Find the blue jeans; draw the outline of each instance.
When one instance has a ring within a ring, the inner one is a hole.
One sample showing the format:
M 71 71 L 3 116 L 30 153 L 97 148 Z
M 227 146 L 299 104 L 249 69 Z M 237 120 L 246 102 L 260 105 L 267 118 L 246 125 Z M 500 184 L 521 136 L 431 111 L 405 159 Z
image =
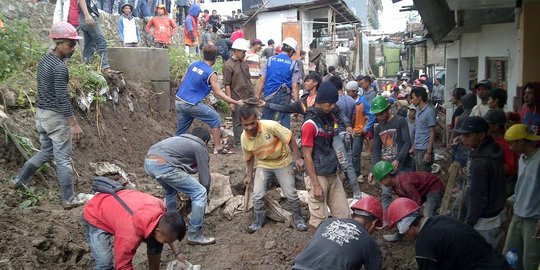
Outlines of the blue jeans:
M 255 211 L 260 210 L 265 210 L 265 205 L 264 196 L 266 195 L 267 187 L 268 182 L 275 176 L 291 207 L 293 211 L 300 206 L 300 202 L 295 185 L 294 170 L 292 165 L 274 169 L 256 168 L 254 180 L 253 197 L 253 206 Z
M 283 127 L 290 128 L 290 113 L 284 113 L 280 112 L 264 107 L 262 114 L 262 119 L 278 121 Z M 291 94 L 284 91 L 280 87 L 274 95 L 274 96 L 265 101 L 271 103 L 275 103 L 285 105 L 291 103 Z
M 38 108 L 36 115 L 36 126 L 39 133 L 39 139 L 41 146 L 41 150 L 27 162 L 38 168 L 45 163 L 54 159 L 56 163 L 57 173 L 59 180 L 62 202 L 67 202 L 74 198 L 73 177 L 73 171 L 71 161 L 72 148 L 71 133 L 70 127 L 65 117 L 58 113 L 50 110 L 46 110 Z M 18 179 L 18 183 L 27 185 L 32 177 L 25 179 Z M 25 175 L 24 172 L 20 172 L 19 175 Z
M 83 59 L 85 63 L 91 62 L 93 60 L 93 56 L 96 49 L 101 58 L 101 64 L 103 69 L 110 67 L 107 52 L 107 42 L 102 31 L 100 27 L 99 21 L 99 17 L 92 15 L 94 21 L 94 25 L 90 26 L 86 25 L 85 19 L 83 14 L 79 12 L 79 29 L 81 29 L 83 33 L 84 41 L 83 55 Z
M 364 135 L 354 135 L 353 138 L 352 160 L 352 165 L 357 176 L 361 175 L 361 155 L 363 147 L 363 144 L 365 137 Z
M 91 250 L 95 263 L 94 270 L 110 270 L 114 269 L 113 253 L 113 247 L 112 243 L 111 234 L 94 226 L 90 224 L 83 218 L 81 218 L 81 223 L 84 229 L 86 238 L 89 246 Z
M 218 113 L 213 109 L 207 105 L 202 102 L 198 102 L 197 104 L 193 105 L 186 103 L 188 102 L 182 101 L 177 99 L 175 103 L 176 110 L 178 122 L 177 125 L 176 136 L 186 133 L 192 123 L 194 119 L 198 119 L 202 121 L 207 124 L 211 128 L 219 128 L 221 125 L 221 119 Z
M 345 136 L 349 136 L 344 132 L 334 137 L 333 142 L 333 147 L 339 162 L 342 170 L 346 173 L 350 187 L 353 192 L 359 192 L 360 190 L 356 179 L 357 177 L 354 169 L 352 163 L 352 155 L 350 145 L 348 146 L 345 145 Z
M 437 191 L 435 192 L 431 192 L 427 193 L 426 197 L 426 201 L 424 203 L 424 216 L 429 218 L 436 215 L 436 210 L 438 210 L 440 206 L 444 191 Z
M 144 167 L 147 174 L 159 182 L 165 191 L 165 196 L 167 211 L 177 211 L 176 204 L 176 196 L 179 191 L 185 193 L 192 199 L 191 208 L 192 206 L 191 218 L 189 222 L 189 232 L 194 233 L 200 232 L 204 223 L 204 217 L 207 200 L 207 191 L 199 182 L 186 172 L 165 162 L 163 163 L 157 160 L 145 159 L 145 163 Z

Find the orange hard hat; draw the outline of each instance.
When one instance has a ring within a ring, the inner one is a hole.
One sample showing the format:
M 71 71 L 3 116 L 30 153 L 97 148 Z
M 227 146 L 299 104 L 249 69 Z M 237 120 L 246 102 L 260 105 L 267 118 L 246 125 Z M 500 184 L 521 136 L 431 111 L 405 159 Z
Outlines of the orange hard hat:
M 388 212 L 388 227 L 389 229 L 396 225 L 400 220 L 417 211 L 421 208 L 417 203 L 410 199 L 402 197 L 396 199 L 389 205 Z
M 351 208 L 355 214 L 359 215 L 363 215 L 360 211 L 366 212 L 371 215 L 377 218 L 377 221 L 376 226 L 380 228 L 383 224 L 383 208 L 379 200 L 375 197 L 367 195 L 362 198 L 363 199 L 358 200 L 355 204 L 351 206 Z

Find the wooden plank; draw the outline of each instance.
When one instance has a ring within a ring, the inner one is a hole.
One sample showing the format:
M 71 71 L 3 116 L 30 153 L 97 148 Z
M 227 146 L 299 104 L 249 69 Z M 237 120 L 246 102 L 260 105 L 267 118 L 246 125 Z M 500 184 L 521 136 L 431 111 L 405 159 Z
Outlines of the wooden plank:
M 298 45 L 296 49 L 295 47 L 296 52 L 292 58 L 294 60 L 298 60 L 299 56 L 299 50 L 303 49 L 302 46 L 302 31 L 301 22 L 297 21 L 298 22 L 286 22 L 282 23 L 282 39 L 284 39 L 288 37 L 292 37 L 296 40 Z
M 446 184 L 445 192 L 443 197 L 440 209 L 440 215 L 444 215 L 448 214 L 449 205 L 453 190 L 455 186 L 456 180 L 459 175 L 459 171 L 461 170 L 461 166 L 459 162 L 455 161 L 451 164 L 449 171 L 449 176 L 448 180 Z

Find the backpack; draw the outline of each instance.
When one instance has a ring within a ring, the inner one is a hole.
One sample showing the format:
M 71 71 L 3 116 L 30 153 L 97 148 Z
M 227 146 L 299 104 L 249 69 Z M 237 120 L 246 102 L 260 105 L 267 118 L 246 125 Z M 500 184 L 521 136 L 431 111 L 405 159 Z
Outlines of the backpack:
M 102 176 L 98 176 L 94 178 L 92 185 L 92 190 L 96 192 L 111 194 L 124 208 L 131 216 L 133 216 L 133 212 L 129 207 L 116 193 L 126 188 L 118 182 L 111 179 L 107 177 Z

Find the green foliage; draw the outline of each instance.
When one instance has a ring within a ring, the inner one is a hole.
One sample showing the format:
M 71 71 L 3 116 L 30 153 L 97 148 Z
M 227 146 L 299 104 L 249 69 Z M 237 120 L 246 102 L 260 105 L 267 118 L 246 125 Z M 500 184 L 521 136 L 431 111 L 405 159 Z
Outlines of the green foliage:
M 216 109 L 221 115 L 230 116 L 231 113 L 229 109 L 228 103 L 224 101 L 219 99 L 214 105 L 214 106 Z
M 73 91 L 77 89 L 85 94 L 97 91 L 103 87 L 106 86 L 107 82 L 102 80 L 101 73 L 95 71 L 97 68 L 93 66 L 85 64 L 75 59 L 81 59 L 74 54 L 73 59 L 68 65 L 69 72 L 70 76 L 70 89 Z M 75 93 L 72 92 L 72 97 Z
M 46 47 L 36 40 L 35 34 L 31 33 L 28 24 L 20 21 L 14 21 L 0 31 L 0 81 L 4 81 L 11 76 L 21 71 L 30 70 L 35 70 L 37 64 L 44 53 L 46 53 Z
M 176 47 L 170 47 L 169 50 L 170 74 L 170 78 L 172 81 L 177 80 L 184 75 L 190 63 L 201 59 L 198 57 L 190 56 L 186 55 L 184 48 Z
M 19 192 L 24 201 L 19 204 L 19 207 L 23 209 L 26 208 L 37 205 L 38 200 L 38 196 L 35 191 L 33 187 L 23 187 L 23 188 L 19 190 Z

